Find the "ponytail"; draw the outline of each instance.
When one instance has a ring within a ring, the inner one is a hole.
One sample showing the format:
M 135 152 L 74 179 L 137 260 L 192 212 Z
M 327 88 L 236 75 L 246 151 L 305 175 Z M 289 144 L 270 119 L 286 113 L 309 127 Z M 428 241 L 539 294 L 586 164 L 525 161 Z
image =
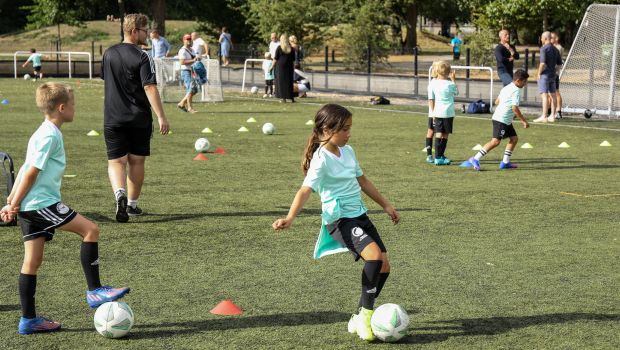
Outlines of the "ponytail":
M 315 126 L 312 133 L 309 137 L 304 152 L 304 156 L 302 160 L 302 170 L 305 176 L 307 172 L 310 166 L 310 163 L 314 153 L 319 147 L 320 145 L 319 129 Z

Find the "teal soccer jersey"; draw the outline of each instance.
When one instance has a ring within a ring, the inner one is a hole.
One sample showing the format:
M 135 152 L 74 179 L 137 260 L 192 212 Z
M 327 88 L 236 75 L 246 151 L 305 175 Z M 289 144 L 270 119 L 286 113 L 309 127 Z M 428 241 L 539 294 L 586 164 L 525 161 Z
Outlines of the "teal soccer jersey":
M 519 106 L 520 102 L 521 95 L 522 89 L 517 87 L 514 83 L 512 83 L 502 88 L 498 97 L 499 103 L 494 112 L 492 119 L 500 122 L 504 124 L 508 125 L 512 124 L 515 114 L 512 110 L 512 106 Z
M 20 211 L 25 211 L 38 210 L 44 208 L 61 201 L 60 191 L 62 178 L 65 168 L 65 155 L 63 139 L 61 132 L 54 124 L 46 120 L 41 125 L 30 138 L 28 145 L 26 159 L 21 171 L 21 174 L 31 167 L 37 167 L 40 171 L 35 182 L 21 203 Z
M 455 116 L 454 103 L 454 97 L 458 95 L 458 90 L 456 85 L 451 80 L 433 79 L 428 86 L 428 100 L 435 100 L 434 108 L 434 112 L 428 116 L 438 118 L 451 118 Z
M 34 68 L 35 67 L 40 67 L 41 65 L 41 59 L 42 55 L 38 53 L 34 53 L 30 55 L 27 61 L 31 61 Z
M 354 151 L 351 146 L 347 145 L 340 148 L 340 158 L 325 149 L 324 147 L 320 147 L 314 154 L 302 186 L 310 187 L 314 191 L 320 193 L 325 222 L 329 223 L 343 217 L 352 218 L 357 217 L 363 214 L 367 211 L 361 199 L 361 188 L 356 178 L 363 175 Z

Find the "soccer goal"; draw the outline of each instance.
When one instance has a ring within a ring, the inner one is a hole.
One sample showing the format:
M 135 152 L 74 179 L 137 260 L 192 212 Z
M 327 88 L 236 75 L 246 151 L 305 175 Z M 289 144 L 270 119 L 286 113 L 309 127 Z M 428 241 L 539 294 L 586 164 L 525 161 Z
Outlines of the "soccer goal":
M 241 93 L 245 92 L 246 78 L 249 78 L 249 82 L 250 84 L 254 84 L 255 82 L 254 70 L 251 71 L 250 77 L 246 76 L 248 63 L 255 62 L 259 62 L 261 66 L 258 68 L 261 68 L 261 73 L 262 71 L 262 63 L 270 60 L 260 59 L 246 59 L 244 63 L 243 73 L 242 84 Z M 260 81 L 264 81 L 264 79 L 257 79 Z
M 185 95 L 185 88 L 181 76 L 181 65 L 179 59 L 175 57 L 169 58 L 160 58 L 154 59 L 156 70 L 157 84 L 162 102 L 179 102 Z M 218 59 L 206 59 L 204 58 L 200 60 L 204 64 L 207 71 L 207 83 L 201 86 L 200 100 L 196 102 L 221 102 L 224 100 L 222 87 L 220 65 Z
M 69 78 L 72 78 L 73 70 L 73 64 L 76 62 L 75 57 L 87 57 L 88 63 L 89 79 L 92 79 L 92 58 L 91 53 L 87 52 L 81 52 L 59 51 L 37 51 L 37 53 L 44 55 L 56 55 L 60 57 L 68 57 L 68 72 Z M 17 79 L 18 75 L 18 66 L 17 57 L 27 57 L 33 54 L 29 51 L 17 51 L 13 53 L 14 69 L 14 78 Z
M 560 90 L 563 100 L 562 110 L 571 113 L 582 113 L 587 109 L 595 114 L 618 118 L 620 113 L 619 79 L 620 57 L 618 53 L 620 41 L 620 5 L 613 5 L 593 4 L 588 7 L 581 23 L 575 39 L 560 73 Z

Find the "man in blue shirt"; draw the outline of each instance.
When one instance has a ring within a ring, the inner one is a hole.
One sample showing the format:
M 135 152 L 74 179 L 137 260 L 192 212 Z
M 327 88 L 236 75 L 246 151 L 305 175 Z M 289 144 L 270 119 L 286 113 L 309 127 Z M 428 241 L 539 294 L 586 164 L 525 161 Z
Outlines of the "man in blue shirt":
M 555 81 L 556 75 L 556 68 L 562 64 L 562 62 L 559 50 L 555 48 L 551 42 L 551 33 L 547 31 L 541 35 L 541 40 L 542 46 L 540 50 L 540 62 L 537 73 L 538 88 L 541 95 L 542 103 L 542 113 L 540 117 L 534 120 L 534 122 L 555 122 L 556 106 L 556 85 Z M 551 114 L 547 115 L 549 106 L 551 110 Z
M 171 46 L 167 40 L 164 37 L 160 36 L 158 30 L 153 30 L 150 34 L 152 45 L 152 58 L 160 58 L 167 57 L 169 53 Z

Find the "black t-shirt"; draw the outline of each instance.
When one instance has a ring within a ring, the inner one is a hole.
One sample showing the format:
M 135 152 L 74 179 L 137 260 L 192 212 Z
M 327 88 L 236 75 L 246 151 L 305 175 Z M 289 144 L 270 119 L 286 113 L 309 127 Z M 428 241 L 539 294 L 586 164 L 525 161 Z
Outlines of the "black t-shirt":
M 511 56 L 510 52 L 505 46 L 500 43 L 495 48 L 494 52 L 496 59 L 498 72 L 507 72 L 512 76 L 513 73 L 514 61 L 508 61 Z M 515 60 L 519 59 L 519 55 L 516 49 L 513 45 L 509 45 L 514 52 L 513 59 Z
M 120 43 L 107 49 L 103 56 L 101 76 L 104 81 L 105 98 L 104 103 L 104 126 L 121 126 L 147 128 L 152 128 L 152 117 L 150 105 L 143 86 L 156 84 L 155 67 L 151 57 L 136 45 L 125 43 Z

